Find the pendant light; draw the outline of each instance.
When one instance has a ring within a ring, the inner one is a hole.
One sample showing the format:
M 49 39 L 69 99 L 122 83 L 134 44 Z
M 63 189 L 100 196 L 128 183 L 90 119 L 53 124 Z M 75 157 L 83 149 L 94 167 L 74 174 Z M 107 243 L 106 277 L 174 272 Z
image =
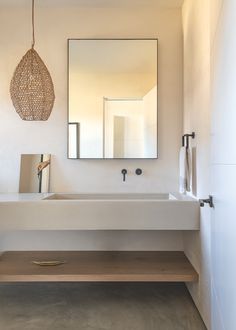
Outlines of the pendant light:
M 10 93 L 12 101 L 17 113 L 18 113 L 22 120 L 31 121 L 46 121 L 50 116 L 54 103 L 55 98 L 53 82 L 49 72 L 46 66 L 34 48 L 35 44 L 34 21 L 34 11 L 35 7 L 34 0 L 32 0 L 32 46 L 25 54 L 16 68 L 10 85 Z

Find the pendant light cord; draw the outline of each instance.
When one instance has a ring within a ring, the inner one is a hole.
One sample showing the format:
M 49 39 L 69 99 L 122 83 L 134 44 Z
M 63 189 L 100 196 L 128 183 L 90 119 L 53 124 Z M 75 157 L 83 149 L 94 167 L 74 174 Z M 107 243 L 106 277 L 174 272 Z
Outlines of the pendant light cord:
M 32 0 L 32 48 L 34 48 L 35 42 L 35 34 L 34 19 L 34 12 L 35 2 L 36 1 Z

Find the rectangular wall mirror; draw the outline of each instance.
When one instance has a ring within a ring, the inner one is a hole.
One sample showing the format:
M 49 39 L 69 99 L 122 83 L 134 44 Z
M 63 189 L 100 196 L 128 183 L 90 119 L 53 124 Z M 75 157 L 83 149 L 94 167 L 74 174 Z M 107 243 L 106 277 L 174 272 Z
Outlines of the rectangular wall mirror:
M 88 159 L 108 159 L 157 158 L 157 93 L 158 89 L 157 72 L 157 39 L 76 39 L 68 39 L 68 158 L 73 159 L 83 158 Z
M 22 193 L 45 193 L 49 192 L 50 167 L 51 158 L 51 154 L 22 154 L 21 157 L 20 173 L 19 192 Z

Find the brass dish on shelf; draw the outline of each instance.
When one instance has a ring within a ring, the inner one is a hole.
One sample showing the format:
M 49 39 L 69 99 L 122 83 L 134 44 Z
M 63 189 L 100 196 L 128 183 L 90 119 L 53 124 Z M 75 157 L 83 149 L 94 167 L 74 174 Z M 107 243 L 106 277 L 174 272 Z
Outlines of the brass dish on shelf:
M 65 264 L 65 261 L 53 260 L 49 260 L 47 261 L 43 260 L 41 261 L 31 261 L 35 264 L 41 266 L 57 266 L 63 264 Z

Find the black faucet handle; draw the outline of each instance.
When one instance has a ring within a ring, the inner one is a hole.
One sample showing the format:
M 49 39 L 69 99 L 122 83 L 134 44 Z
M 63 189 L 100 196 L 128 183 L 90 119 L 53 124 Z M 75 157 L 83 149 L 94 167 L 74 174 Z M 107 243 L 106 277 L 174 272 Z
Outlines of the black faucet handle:
M 138 168 L 137 168 L 135 172 L 137 176 L 138 175 L 141 175 L 142 173 L 142 169 Z
M 125 182 L 126 181 L 127 169 L 122 169 L 121 172 L 123 175 L 123 181 Z

